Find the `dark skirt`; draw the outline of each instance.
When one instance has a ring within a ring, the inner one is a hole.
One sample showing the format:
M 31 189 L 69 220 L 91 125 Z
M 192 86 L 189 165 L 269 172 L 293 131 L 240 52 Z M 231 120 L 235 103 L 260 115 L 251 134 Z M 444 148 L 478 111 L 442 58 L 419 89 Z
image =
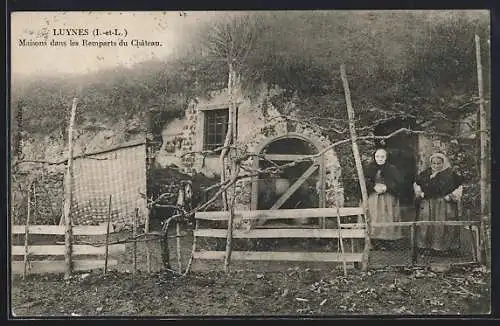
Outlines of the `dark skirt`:
M 419 225 L 416 230 L 417 246 L 422 249 L 431 249 L 439 251 L 454 250 L 458 249 L 460 242 L 459 236 L 460 232 L 459 226 L 431 225 Z M 420 202 L 419 208 L 417 216 L 417 220 L 424 221 L 443 221 L 458 220 L 458 212 L 457 203 L 445 201 L 443 197 L 436 199 L 425 199 Z
M 396 197 L 388 193 L 379 194 L 373 193 L 368 198 L 368 202 L 369 214 L 371 223 L 384 223 L 397 222 L 401 221 L 399 201 Z M 372 226 L 370 236 L 372 239 L 387 240 L 397 240 L 402 238 L 401 227 L 397 226 Z

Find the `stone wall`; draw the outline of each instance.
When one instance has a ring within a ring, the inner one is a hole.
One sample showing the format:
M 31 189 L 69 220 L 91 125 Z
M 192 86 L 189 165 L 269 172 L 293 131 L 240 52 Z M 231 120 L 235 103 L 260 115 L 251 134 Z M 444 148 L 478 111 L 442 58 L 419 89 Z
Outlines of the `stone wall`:
M 331 143 L 328 137 L 308 126 L 297 123 L 291 123 L 282 117 L 278 109 L 273 106 L 268 99 L 278 90 L 269 91 L 263 88 L 259 96 L 252 100 L 245 97 L 237 90 L 236 100 L 238 107 L 238 136 L 237 141 L 238 153 L 234 154 L 241 158 L 246 157 L 241 163 L 242 167 L 240 174 L 248 173 L 252 166 L 252 157 L 247 157 L 249 153 L 255 153 L 259 147 L 276 137 L 284 135 L 290 132 L 295 132 L 315 142 L 318 146 L 320 151 L 328 147 Z M 200 99 L 191 103 L 186 110 L 185 118 L 166 125 L 163 131 L 164 143 L 178 136 L 183 145 L 179 147 L 170 147 L 174 151 L 167 151 L 164 145 L 156 157 L 156 161 L 163 167 L 175 165 L 188 174 L 192 175 L 200 173 L 210 178 L 216 179 L 220 173 L 221 166 L 218 155 L 208 154 L 202 155 L 203 145 L 204 112 L 211 109 L 228 107 L 226 90 L 213 93 L 209 99 Z M 336 197 L 342 207 L 344 202 L 343 189 L 340 181 L 341 171 L 340 164 L 333 149 L 325 150 L 326 180 L 326 203 L 327 207 L 335 205 Z M 237 209 L 245 210 L 250 209 L 251 195 L 251 178 L 240 179 L 236 184 Z M 289 103 L 285 111 L 293 113 L 293 104 Z
M 28 207 L 28 193 L 31 187 L 30 224 L 57 224 L 62 216 L 63 204 L 63 190 L 64 166 L 52 166 L 36 164 L 25 164 L 15 167 L 11 174 L 11 222 L 14 224 L 25 224 L 26 222 Z

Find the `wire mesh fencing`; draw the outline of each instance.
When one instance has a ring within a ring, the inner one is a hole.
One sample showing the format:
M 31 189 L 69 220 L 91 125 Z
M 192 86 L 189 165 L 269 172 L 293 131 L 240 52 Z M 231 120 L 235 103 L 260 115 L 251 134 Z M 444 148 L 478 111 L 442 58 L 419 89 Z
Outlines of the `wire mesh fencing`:
M 390 239 L 376 238 L 371 238 L 370 265 L 378 267 L 412 265 L 449 264 L 474 263 L 479 262 L 480 250 L 480 234 L 478 224 L 473 221 L 448 221 L 439 223 L 435 221 L 415 221 L 413 222 L 375 223 L 371 224 L 371 230 L 382 229 L 398 230 L 399 237 Z
M 108 217 L 109 196 L 111 196 L 111 220 L 113 224 L 131 225 L 131 221 L 134 217 L 136 208 L 139 208 L 139 223 L 143 225 L 148 214 L 146 194 L 146 151 L 145 144 L 140 144 L 133 146 L 123 147 L 110 151 L 78 158 L 73 161 L 73 190 L 72 216 L 74 224 L 97 224 L 106 222 Z

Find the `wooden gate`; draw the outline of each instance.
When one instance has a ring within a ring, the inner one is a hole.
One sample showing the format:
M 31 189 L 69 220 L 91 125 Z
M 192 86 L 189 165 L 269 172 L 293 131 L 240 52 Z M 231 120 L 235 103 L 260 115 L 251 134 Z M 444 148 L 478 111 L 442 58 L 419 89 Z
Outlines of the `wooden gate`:
M 273 139 L 267 142 L 258 149 L 259 156 L 254 159 L 253 168 L 256 171 L 260 169 L 261 162 L 270 162 L 278 166 L 292 162 L 296 168 L 297 163 L 306 164 L 310 163 L 288 188 L 284 193 L 280 194 L 278 198 L 269 206 L 263 207 L 259 207 L 259 202 L 260 180 L 258 176 L 253 176 L 252 183 L 251 210 L 273 210 L 282 209 L 283 205 L 295 194 L 314 173 L 318 171 L 318 178 L 319 186 L 317 190 L 318 196 L 318 206 L 312 206 L 322 208 L 326 207 L 325 192 L 325 176 L 326 172 L 325 165 L 325 160 L 323 155 L 318 155 L 322 148 L 321 144 L 301 134 L 291 132 Z M 292 141 L 297 142 L 298 147 L 306 145 L 308 149 L 287 148 L 278 153 L 274 153 L 268 148 L 282 141 Z M 320 219 L 320 220 L 324 228 L 324 219 Z M 283 207 L 289 209 L 298 207 Z M 301 207 L 304 208 L 313 208 L 311 207 Z

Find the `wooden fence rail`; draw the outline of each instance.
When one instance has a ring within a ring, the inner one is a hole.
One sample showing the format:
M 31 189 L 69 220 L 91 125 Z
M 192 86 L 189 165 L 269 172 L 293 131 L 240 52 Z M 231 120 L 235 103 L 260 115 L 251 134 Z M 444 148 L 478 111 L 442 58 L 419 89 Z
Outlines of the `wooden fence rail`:
M 13 274 L 23 274 L 25 267 L 31 273 L 64 273 L 66 267 L 64 259 L 62 258 L 65 254 L 65 245 L 49 244 L 30 244 L 27 240 L 24 245 L 11 245 L 11 254 L 13 257 L 27 255 L 28 260 L 20 261 L 13 260 L 11 263 L 11 270 Z M 73 271 L 84 271 L 94 269 L 103 268 L 106 264 L 106 259 L 98 258 L 106 255 L 106 250 L 111 255 L 120 253 L 125 251 L 125 244 L 115 244 L 107 246 L 79 245 L 73 245 L 72 252 L 72 257 L 80 259 L 72 259 Z M 54 225 L 30 225 L 27 227 L 24 225 L 13 225 L 11 228 L 11 235 L 26 236 L 26 229 L 30 236 L 34 234 L 43 235 L 59 235 L 63 236 L 65 232 L 64 226 Z M 73 235 L 77 236 L 82 235 L 88 236 L 107 235 L 107 224 L 96 226 L 75 226 L 73 229 Z M 107 266 L 117 265 L 117 260 L 111 259 L 107 259 Z M 49 256 L 49 259 L 39 260 L 29 259 L 35 256 Z M 86 256 L 96 256 L 95 258 L 89 258 Z M 84 258 L 77 256 L 85 256 Z
M 362 207 L 344 207 L 339 209 L 339 215 L 344 218 L 350 216 L 358 217 L 358 223 L 340 223 L 340 229 L 335 222 L 333 228 L 320 228 L 316 225 L 313 229 L 308 225 L 291 225 L 287 227 L 274 225 L 254 226 L 246 229 L 236 227 L 233 231 L 233 239 L 279 239 L 287 238 L 334 239 L 351 241 L 358 240 L 358 245 L 352 246 L 350 252 L 306 252 L 274 251 L 233 251 L 232 260 L 255 261 L 285 261 L 308 262 L 341 262 L 358 263 L 368 261 L 369 249 L 361 249 L 359 239 L 366 239 L 366 225 L 364 221 Z M 442 225 L 463 227 L 471 232 L 473 241 L 472 254 L 475 262 L 479 255 L 479 221 L 409 221 L 407 222 L 371 223 L 371 227 L 392 227 L 397 226 L 410 228 L 410 252 L 412 263 L 416 263 L 416 231 L 419 226 Z M 317 208 L 313 209 L 254 210 L 250 211 L 235 211 L 235 222 L 256 219 L 284 219 L 317 218 L 325 217 L 330 218 L 336 217 L 337 208 Z M 223 239 L 227 237 L 227 230 L 222 226 L 216 228 L 212 226 L 200 227 L 200 221 L 227 221 L 230 213 L 226 211 L 216 211 L 214 212 L 198 212 L 194 215 L 198 225 L 194 231 L 194 238 L 216 238 Z M 193 259 L 208 260 L 223 260 L 225 256 L 225 251 L 203 250 L 196 248 L 193 252 Z
M 240 220 L 266 218 L 264 219 L 295 219 L 310 218 L 333 217 L 337 217 L 337 208 L 334 207 L 330 208 L 319 208 L 297 209 L 262 210 L 234 211 L 235 222 Z M 196 212 L 195 217 L 197 219 L 204 220 L 225 221 L 229 219 L 230 211 L 213 211 L 209 212 Z M 339 214 L 341 217 L 350 216 L 356 216 L 364 214 L 362 207 L 343 207 L 339 209 Z
M 241 239 L 246 238 L 250 239 L 282 238 L 337 239 L 341 240 L 366 239 L 365 223 L 342 223 L 340 228 L 309 228 L 305 225 L 292 228 L 263 228 L 257 227 L 250 229 L 234 229 L 232 237 Z M 232 260 L 257 261 L 284 261 L 307 262 L 336 262 L 361 263 L 366 259 L 367 251 L 356 252 L 353 245 L 352 252 L 343 253 L 335 252 L 296 252 L 274 251 L 232 251 Z M 261 219 L 261 220 L 282 219 L 327 218 L 336 218 L 338 214 L 342 217 L 353 216 L 359 218 L 363 216 L 363 209 L 359 207 L 343 207 L 338 209 L 334 208 L 290 209 L 235 211 L 234 218 L 237 226 L 238 221 Z M 194 238 L 226 238 L 228 230 L 224 228 L 202 228 L 198 222 L 194 234 Z M 195 212 L 195 220 L 227 221 L 230 215 L 229 211 L 217 211 L 213 212 Z M 226 252 L 224 251 L 200 250 L 194 249 L 192 258 L 206 260 L 224 260 Z
M 54 235 L 65 235 L 65 227 L 58 225 L 28 225 L 29 234 Z M 80 235 L 106 235 L 107 230 L 105 225 L 100 225 L 96 226 L 73 226 L 73 235 L 77 236 Z M 13 225 L 11 229 L 11 234 L 24 234 L 26 226 L 24 225 Z M 113 232 L 112 227 L 110 232 Z

